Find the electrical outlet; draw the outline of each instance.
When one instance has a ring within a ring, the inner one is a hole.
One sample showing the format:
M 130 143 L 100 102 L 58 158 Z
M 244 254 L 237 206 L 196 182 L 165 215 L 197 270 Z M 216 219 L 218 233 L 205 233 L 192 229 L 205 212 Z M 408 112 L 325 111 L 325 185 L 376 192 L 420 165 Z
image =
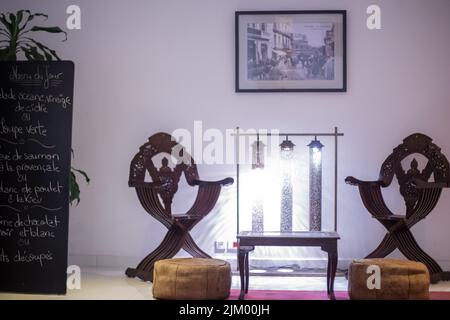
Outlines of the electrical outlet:
M 215 253 L 224 253 L 226 250 L 226 241 L 220 240 L 216 240 L 215 243 Z
M 227 252 L 234 253 L 238 252 L 237 251 L 238 245 L 237 241 L 233 240 L 229 241 L 227 241 Z

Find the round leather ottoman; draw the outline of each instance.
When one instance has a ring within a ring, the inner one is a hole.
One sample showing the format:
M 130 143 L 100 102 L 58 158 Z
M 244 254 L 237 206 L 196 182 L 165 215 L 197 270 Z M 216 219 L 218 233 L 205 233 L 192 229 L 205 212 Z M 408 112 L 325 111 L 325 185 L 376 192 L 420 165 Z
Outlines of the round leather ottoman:
M 157 261 L 154 266 L 153 289 L 153 297 L 159 299 L 182 300 L 213 300 L 224 299 L 229 296 L 231 285 L 231 268 L 229 263 L 225 261 L 216 259 L 192 258 L 180 258 L 178 259 L 169 259 Z
M 354 261 L 350 264 L 348 276 L 348 288 L 350 299 L 369 300 L 427 300 L 429 297 L 429 290 L 430 278 L 428 270 L 423 263 L 405 260 L 383 259 L 363 259 Z

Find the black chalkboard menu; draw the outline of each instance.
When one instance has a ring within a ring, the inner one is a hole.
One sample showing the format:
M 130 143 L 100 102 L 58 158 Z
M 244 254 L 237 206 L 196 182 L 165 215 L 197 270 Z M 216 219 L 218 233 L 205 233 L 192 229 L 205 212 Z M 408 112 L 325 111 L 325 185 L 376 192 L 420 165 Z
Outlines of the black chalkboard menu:
M 53 294 L 66 294 L 66 284 L 68 229 L 68 187 L 70 170 L 74 67 L 71 61 L 29 62 L 0 62 L 0 292 L 12 292 Z

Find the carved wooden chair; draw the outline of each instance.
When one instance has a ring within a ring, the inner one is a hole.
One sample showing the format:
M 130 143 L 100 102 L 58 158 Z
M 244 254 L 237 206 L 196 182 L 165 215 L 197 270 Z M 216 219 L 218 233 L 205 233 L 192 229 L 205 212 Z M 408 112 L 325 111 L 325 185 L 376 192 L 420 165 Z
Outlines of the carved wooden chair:
M 432 139 L 425 135 L 417 133 L 405 138 L 402 144 L 396 147 L 393 152 L 384 162 L 381 168 L 378 181 L 362 181 L 352 177 L 347 177 L 345 181 L 349 184 L 358 186 L 363 203 L 366 208 L 388 231 L 384 238 L 377 248 L 365 258 L 384 258 L 397 248 L 408 259 L 424 263 L 429 270 L 432 282 L 450 279 L 450 273 L 443 271 L 436 261 L 421 249 L 411 233 L 410 228 L 423 219 L 434 209 L 440 197 L 443 188 L 449 187 L 449 163 L 439 147 L 432 143 Z M 402 215 L 391 212 L 383 199 L 381 189 L 390 186 L 394 176 L 398 179 L 401 194 L 404 199 L 406 207 L 406 214 Z M 406 172 L 403 168 L 401 162 L 408 156 L 413 154 L 421 154 L 427 158 L 428 162 L 422 172 L 418 168 L 418 162 L 414 157 L 411 162 L 410 167 Z M 429 180 L 433 175 L 433 181 Z
M 132 160 L 130 168 L 129 186 L 135 188 L 140 203 L 149 214 L 163 224 L 169 230 L 159 246 L 142 260 L 136 268 L 129 268 L 125 271 L 128 277 L 138 277 L 145 281 L 152 281 L 154 263 L 159 260 L 173 257 L 182 248 L 194 257 L 209 258 L 211 257 L 199 248 L 189 233 L 191 229 L 213 209 L 219 197 L 222 186 L 229 185 L 234 182 L 232 178 L 227 178 L 220 181 L 210 182 L 199 180 L 196 164 L 192 158 L 185 150 L 182 145 L 178 144 L 173 137 L 165 133 L 157 133 L 149 138 L 148 142 L 141 146 L 139 151 Z M 193 205 L 185 214 L 173 214 L 171 208 L 174 195 L 177 191 L 180 178 L 183 173 L 189 186 L 198 187 L 197 196 Z M 176 160 L 174 169 L 169 167 L 169 158 Z M 151 182 L 144 181 L 147 172 L 151 178 Z M 154 162 L 159 157 L 162 165 L 157 166 Z

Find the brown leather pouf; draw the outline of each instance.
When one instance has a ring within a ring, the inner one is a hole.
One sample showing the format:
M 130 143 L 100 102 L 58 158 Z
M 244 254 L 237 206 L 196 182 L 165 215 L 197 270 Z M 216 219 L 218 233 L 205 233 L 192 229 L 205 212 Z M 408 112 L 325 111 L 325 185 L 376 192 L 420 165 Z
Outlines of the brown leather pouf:
M 404 260 L 382 259 L 363 259 L 353 261 L 349 267 L 348 280 L 348 288 L 350 299 L 367 300 L 427 300 L 429 297 L 429 287 L 430 279 L 428 270 L 425 265 L 419 262 Z M 373 267 L 369 268 L 369 266 L 378 266 L 380 271 L 380 289 L 374 288 L 375 284 L 375 278 L 376 274 Z
M 224 299 L 229 296 L 231 285 L 231 268 L 229 263 L 225 261 L 216 259 L 190 258 L 180 258 L 178 259 L 170 259 L 157 261 L 154 266 L 153 291 L 153 296 L 158 299 L 181 300 L 215 300 Z

